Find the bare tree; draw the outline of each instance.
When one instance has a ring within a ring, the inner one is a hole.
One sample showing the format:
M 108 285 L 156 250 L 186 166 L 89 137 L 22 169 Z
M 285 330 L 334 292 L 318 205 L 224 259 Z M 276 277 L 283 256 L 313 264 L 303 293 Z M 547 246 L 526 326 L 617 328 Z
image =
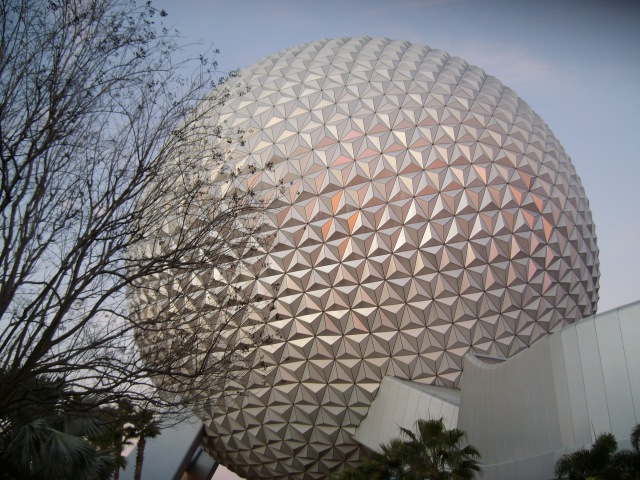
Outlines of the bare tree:
M 223 170 L 225 152 L 215 149 L 213 137 L 243 133 L 210 128 L 207 120 L 237 86 L 232 79 L 220 85 L 213 64 L 201 58 L 195 73 L 185 77 L 183 63 L 176 63 L 177 38 L 158 23 L 166 13 L 128 0 L 0 0 L 0 226 L 0 372 L 0 435 L 10 429 L 9 418 L 33 396 L 24 391 L 32 378 L 61 378 L 70 397 L 92 396 L 92 404 L 113 402 L 124 397 L 135 404 L 163 406 L 198 400 L 202 388 L 221 388 L 259 363 L 254 358 L 256 345 L 268 338 L 258 320 L 251 329 L 238 327 L 249 313 L 258 319 L 270 306 L 231 289 L 227 281 L 241 270 L 252 276 L 262 267 L 255 259 L 260 221 L 260 200 L 234 183 L 234 173 Z M 207 281 L 207 289 L 193 287 Z

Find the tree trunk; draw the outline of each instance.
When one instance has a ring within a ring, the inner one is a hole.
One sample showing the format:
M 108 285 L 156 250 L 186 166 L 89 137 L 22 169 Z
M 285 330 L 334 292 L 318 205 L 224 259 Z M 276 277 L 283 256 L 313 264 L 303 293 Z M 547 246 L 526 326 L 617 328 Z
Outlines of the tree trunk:
M 138 441 L 137 447 L 136 458 L 136 462 L 134 476 L 134 480 L 141 480 L 143 463 L 144 459 L 144 451 L 146 444 L 146 438 L 143 436 L 141 436 Z

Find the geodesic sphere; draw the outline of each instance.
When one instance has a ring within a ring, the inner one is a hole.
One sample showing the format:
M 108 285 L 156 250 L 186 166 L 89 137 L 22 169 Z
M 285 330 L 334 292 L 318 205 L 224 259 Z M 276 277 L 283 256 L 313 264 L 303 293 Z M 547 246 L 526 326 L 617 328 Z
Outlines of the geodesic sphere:
M 317 41 L 280 52 L 243 69 L 235 81 L 249 92 L 229 98 L 212 122 L 243 134 L 242 140 L 221 138 L 230 167 L 246 187 L 271 200 L 265 228 L 270 240 L 264 252 L 264 267 L 254 280 L 238 279 L 238 286 L 275 301 L 267 319 L 273 342 L 262 346 L 258 357 L 266 368 L 246 381 L 242 394 L 204 414 L 212 452 L 227 466 L 248 478 L 319 478 L 359 458 L 359 447 L 351 436 L 366 414 L 385 374 L 426 384 L 457 388 L 464 356 L 469 352 L 503 358 L 514 355 L 550 331 L 595 313 L 598 287 L 598 249 L 588 201 L 570 159 L 544 122 L 509 88 L 463 60 L 425 46 L 384 39 L 356 38 Z

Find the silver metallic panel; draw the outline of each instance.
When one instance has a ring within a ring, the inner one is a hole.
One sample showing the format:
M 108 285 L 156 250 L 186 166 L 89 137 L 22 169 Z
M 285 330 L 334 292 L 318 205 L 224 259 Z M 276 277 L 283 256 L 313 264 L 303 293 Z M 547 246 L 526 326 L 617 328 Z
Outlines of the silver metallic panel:
M 212 386 L 212 406 L 202 413 L 212 440 L 212 451 L 222 463 L 248 478 L 319 478 L 361 458 L 360 446 L 350 436 L 368 412 L 384 375 L 456 389 L 468 351 L 507 359 L 553 330 L 595 313 L 598 284 L 598 262 L 595 232 L 586 196 L 568 156 L 541 118 L 511 90 L 479 68 L 441 51 L 406 42 L 362 37 L 318 41 L 280 52 L 244 69 L 233 82 L 248 93 L 231 96 L 210 120 L 214 137 L 219 125 L 242 132 L 241 138 L 213 138 L 225 154 L 224 172 L 211 167 L 211 175 L 222 180 L 230 174 L 270 205 L 262 234 L 270 241 L 246 263 L 265 267 L 257 273 L 247 267 L 224 287 L 263 298 L 274 309 L 259 308 L 236 328 L 246 332 L 258 325 L 274 341 L 257 352 L 255 369 L 235 386 L 241 393 L 220 403 Z M 203 292 L 219 288 L 203 277 L 198 288 Z
M 623 438 L 629 434 L 630 426 L 634 424 L 629 417 L 629 412 L 633 412 L 633 404 L 629 380 L 628 364 L 623 343 L 619 319 L 617 310 L 613 310 L 604 314 L 597 315 L 596 330 L 599 348 L 601 353 L 600 357 L 604 382 L 603 386 L 606 397 L 611 429 L 609 431 L 619 438 Z
M 436 387 L 425 388 L 418 384 L 401 380 L 387 375 L 383 380 L 375 400 L 371 405 L 368 416 L 361 423 L 354 435 L 355 440 L 372 450 L 378 450 L 381 443 L 388 442 L 394 438 L 400 437 L 400 428 L 414 429 L 417 420 L 431 418 L 436 419 L 443 418 L 447 428 L 453 428 L 457 426 L 458 414 L 459 390 Z
M 587 406 L 586 393 L 577 333 L 575 328 L 571 328 L 560 332 L 564 356 L 566 372 L 567 386 L 569 394 L 571 413 L 575 443 L 578 445 L 590 444 L 593 440 L 592 430 L 590 425 L 589 412 Z
M 556 402 L 550 348 L 548 337 L 520 354 L 500 364 L 487 365 L 471 355 L 466 357 L 461 394 L 458 427 L 467 432 L 469 442 L 480 449 L 483 463 L 492 465 L 533 457 L 562 447 Z
M 576 442 L 574 434 L 574 426 L 572 418 L 572 408 L 567 379 L 567 373 L 562 344 L 562 334 L 556 334 L 549 337 L 551 360 L 558 415 L 558 424 L 560 431 L 562 445 L 574 445 Z
M 640 423 L 640 350 L 638 342 L 640 338 L 640 302 L 635 303 L 618 309 L 618 313 L 625 355 L 629 378 L 629 383 L 634 407 L 635 419 L 629 423 L 634 424 Z
M 604 389 L 604 381 L 601 362 L 601 351 L 598 344 L 595 325 L 595 318 L 590 318 L 583 321 L 580 326 L 582 328 L 576 328 L 579 348 L 588 413 L 592 429 L 596 435 L 601 432 L 610 432 L 611 430 L 607 401 Z

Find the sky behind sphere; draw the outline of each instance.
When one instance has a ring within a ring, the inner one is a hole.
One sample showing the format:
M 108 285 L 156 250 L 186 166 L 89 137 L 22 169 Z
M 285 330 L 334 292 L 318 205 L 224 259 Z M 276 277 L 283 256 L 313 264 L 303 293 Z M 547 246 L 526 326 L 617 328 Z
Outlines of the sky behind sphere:
M 599 311 L 603 312 L 640 299 L 640 201 L 638 197 L 640 172 L 640 0 L 509 0 L 326 0 L 315 2 L 302 0 L 242 1 L 208 0 L 155 0 L 154 5 L 167 11 L 164 24 L 179 30 L 187 42 L 200 44 L 190 46 L 189 52 L 203 52 L 212 47 L 221 51 L 217 58 L 220 68 L 227 71 L 245 66 L 280 50 L 323 38 L 347 36 L 381 36 L 423 44 L 446 51 L 484 69 L 514 90 L 546 121 L 572 159 L 590 201 L 598 238 L 601 273 Z M 221 480 L 235 477 L 219 471 L 214 478 Z

